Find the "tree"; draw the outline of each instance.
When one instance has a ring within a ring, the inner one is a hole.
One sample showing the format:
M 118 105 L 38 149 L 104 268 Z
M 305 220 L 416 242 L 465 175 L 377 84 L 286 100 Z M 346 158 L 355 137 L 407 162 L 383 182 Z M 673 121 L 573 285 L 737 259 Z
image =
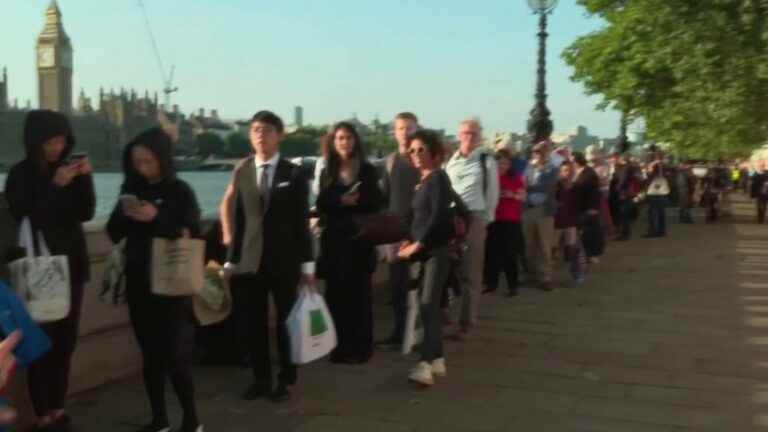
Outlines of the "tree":
M 580 38 L 565 50 L 563 57 L 574 69 L 572 79 L 583 84 L 588 94 L 602 94 L 601 109 L 616 109 L 627 113 L 630 119 L 644 117 L 649 138 L 672 145 L 676 150 L 698 157 L 738 156 L 768 140 L 768 60 L 766 19 L 768 10 L 768 0 L 681 0 L 672 2 L 661 0 L 579 0 L 589 13 L 605 20 L 606 26 L 600 30 Z
M 205 159 L 212 155 L 216 155 L 220 154 L 224 151 L 225 145 L 224 141 L 217 135 L 212 133 L 207 132 L 201 134 L 196 137 L 194 147 L 197 155 Z
M 319 128 L 310 126 L 299 129 L 292 133 L 287 135 L 281 144 L 281 154 L 287 157 L 314 156 L 319 154 L 320 150 L 320 145 L 321 139 L 324 134 L 323 130 Z
M 240 133 L 234 132 L 227 137 L 225 149 L 222 155 L 229 158 L 242 158 L 252 154 L 252 148 L 249 139 L 244 136 Z

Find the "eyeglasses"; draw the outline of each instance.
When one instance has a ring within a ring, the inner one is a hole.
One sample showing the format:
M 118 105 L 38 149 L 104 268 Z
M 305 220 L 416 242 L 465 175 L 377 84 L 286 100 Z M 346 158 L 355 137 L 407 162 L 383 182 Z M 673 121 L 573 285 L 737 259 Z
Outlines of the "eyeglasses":
M 412 147 L 409 149 L 409 153 L 412 155 L 425 153 L 426 152 L 426 148 L 424 147 Z

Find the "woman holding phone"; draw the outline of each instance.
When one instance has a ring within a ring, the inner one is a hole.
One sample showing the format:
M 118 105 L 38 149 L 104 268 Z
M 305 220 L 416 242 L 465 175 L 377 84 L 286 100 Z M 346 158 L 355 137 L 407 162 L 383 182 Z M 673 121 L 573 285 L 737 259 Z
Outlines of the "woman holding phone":
M 409 380 L 424 386 L 434 385 L 434 376 L 444 377 L 447 373 L 442 342 L 441 301 L 450 270 L 450 244 L 455 234 L 452 207 L 455 195 L 448 176 L 441 168 L 444 157 L 444 148 L 438 135 L 434 131 L 419 130 L 410 137 L 409 151 L 413 165 L 420 171 L 421 179 L 416 190 L 413 201 L 414 215 L 410 233 L 411 240 L 403 245 L 398 254 L 399 258 L 412 261 L 419 274 L 420 313 L 424 331 L 424 336 L 421 346 L 421 360 L 408 376 Z
M 53 342 L 53 349 L 29 367 L 28 383 L 31 402 L 38 420 L 34 430 L 69 430 L 70 419 L 65 410 L 71 360 L 77 340 L 84 288 L 89 278 L 89 258 L 82 224 L 93 218 L 96 204 L 91 165 L 87 158 L 76 160 L 68 159 L 75 146 L 75 138 L 69 122 L 63 114 L 46 110 L 33 110 L 27 115 L 24 128 L 25 159 L 11 168 L 6 180 L 5 193 L 13 217 L 18 223 L 28 217 L 34 232 L 41 231 L 48 247 L 53 255 L 66 255 L 68 259 L 71 288 L 70 310 L 66 319 L 41 325 Z
M 378 262 L 374 245 L 355 238 L 356 233 L 354 215 L 376 212 L 382 208 L 384 200 L 378 185 L 378 174 L 376 168 L 365 159 L 362 143 L 354 126 L 346 121 L 336 124 L 324 140 L 324 152 L 327 156 L 326 164 L 321 174 L 320 187 L 317 203 L 323 229 L 320 242 L 321 254 L 318 260 L 318 276 L 326 280 L 326 300 L 337 329 L 338 345 L 331 355 L 331 361 L 338 363 L 357 364 L 366 363 L 373 355 L 372 276 Z
M 153 238 L 177 239 L 184 236 L 196 237 L 199 233 L 200 212 L 195 194 L 187 184 L 176 177 L 173 163 L 171 138 L 161 128 L 152 128 L 141 134 L 126 146 L 123 157 L 124 181 L 121 188 L 121 198 L 112 213 L 107 225 L 107 232 L 114 244 L 126 238 L 126 271 L 127 299 L 131 321 L 143 358 L 143 371 L 145 386 L 152 410 L 152 421 L 138 432 L 166 432 L 171 430 L 165 402 L 165 379 L 169 377 L 184 413 L 180 432 L 202 432 L 194 400 L 194 389 L 190 366 L 192 347 L 186 344 L 193 329 L 189 316 L 189 298 L 157 296 L 151 292 L 151 254 Z

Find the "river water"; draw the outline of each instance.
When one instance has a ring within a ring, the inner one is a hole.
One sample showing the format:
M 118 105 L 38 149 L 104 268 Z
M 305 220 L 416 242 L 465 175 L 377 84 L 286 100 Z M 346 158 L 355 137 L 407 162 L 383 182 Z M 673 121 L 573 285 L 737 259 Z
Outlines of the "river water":
M 196 193 L 198 201 L 204 216 L 215 216 L 223 194 L 230 179 L 232 172 L 179 172 L 179 177 L 189 183 Z M 97 214 L 93 221 L 105 221 L 114 207 L 119 195 L 119 191 L 123 177 L 121 173 L 95 173 L 94 178 L 97 201 Z M 0 173 L 0 191 L 4 188 L 6 173 Z

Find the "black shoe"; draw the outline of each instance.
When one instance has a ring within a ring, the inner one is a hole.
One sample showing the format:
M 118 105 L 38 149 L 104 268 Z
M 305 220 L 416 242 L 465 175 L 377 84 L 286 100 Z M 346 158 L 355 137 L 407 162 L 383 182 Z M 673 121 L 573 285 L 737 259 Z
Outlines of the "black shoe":
M 540 289 L 547 292 L 552 291 L 554 289 L 551 283 L 551 282 L 546 281 L 548 282 L 541 282 L 539 285 L 539 289 Z
M 137 430 L 136 432 L 171 432 L 172 430 L 168 422 L 166 421 L 153 421 L 152 423 Z
M 71 418 L 67 413 L 63 413 L 59 418 L 54 421 L 52 425 L 54 426 L 53 430 L 57 432 L 76 432 L 78 429 L 73 426 Z
M 290 400 L 291 394 L 289 390 L 287 385 L 283 384 L 279 384 L 277 387 L 269 396 L 270 401 L 277 403 L 282 403 Z
M 384 340 L 383 340 L 376 343 L 376 348 L 388 350 L 392 351 L 396 351 L 401 349 L 403 340 L 395 337 L 390 337 Z
M 241 397 L 243 400 L 250 401 L 256 400 L 268 397 L 270 394 L 270 387 L 262 384 L 252 384 L 242 395 Z
M 487 288 L 482 291 L 482 293 L 483 295 L 495 292 L 498 289 L 496 288 Z

